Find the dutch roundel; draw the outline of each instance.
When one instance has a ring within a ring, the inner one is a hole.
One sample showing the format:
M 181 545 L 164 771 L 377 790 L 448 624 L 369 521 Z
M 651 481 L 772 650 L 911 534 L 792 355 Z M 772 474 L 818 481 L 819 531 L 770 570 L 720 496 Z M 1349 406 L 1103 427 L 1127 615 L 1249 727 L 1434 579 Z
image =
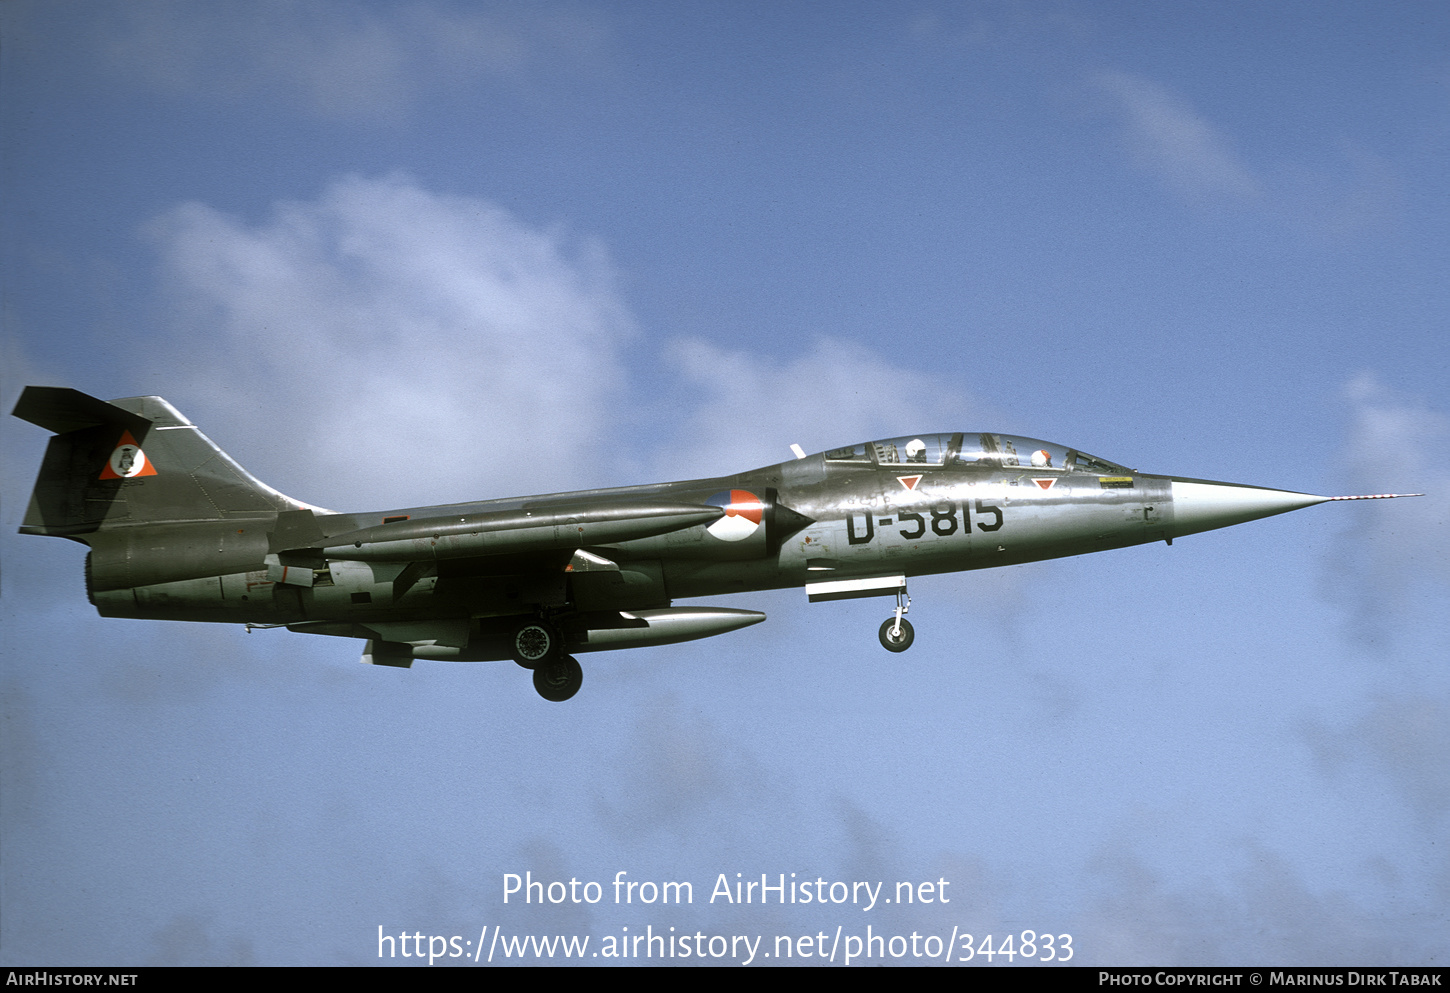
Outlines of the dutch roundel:
M 706 503 L 724 508 L 726 513 L 706 529 L 715 537 L 725 541 L 740 541 L 752 535 L 762 523 L 765 508 L 761 500 L 749 491 L 736 489 L 718 493 L 708 499 Z

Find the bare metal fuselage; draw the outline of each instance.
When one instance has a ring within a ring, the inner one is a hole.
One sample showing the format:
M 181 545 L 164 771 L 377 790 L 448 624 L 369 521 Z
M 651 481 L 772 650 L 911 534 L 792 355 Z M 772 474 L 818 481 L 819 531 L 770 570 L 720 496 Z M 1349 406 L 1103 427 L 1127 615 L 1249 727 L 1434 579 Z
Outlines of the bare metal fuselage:
M 812 601 L 895 594 L 898 608 L 878 634 L 889 651 L 905 651 L 912 641 L 905 581 L 913 576 L 1007 565 L 1161 541 L 1339 499 L 1203 480 L 1145 474 L 1041 440 L 985 433 L 924 434 L 854 445 L 732 476 L 361 514 L 332 514 L 291 499 L 253 478 L 161 397 L 139 397 L 107 402 L 67 389 L 29 387 L 14 413 L 54 432 L 22 530 L 87 543 L 87 595 L 104 616 L 243 623 L 366 640 L 365 661 L 403 667 L 414 659 L 513 660 L 535 671 L 535 686 L 550 700 L 568 699 L 583 679 L 577 661 L 565 653 L 657 645 L 716 635 L 765 620 L 763 613 L 735 608 L 673 606 L 676 600 L 803 586 Z
M 913 576 L 1014 564 L 1173 538 L 1171 480 L 1133 473 L 1130 480 L 1079 471 L 1050 474 L 1019 467 L 933 467 L 909 490 L 901 484 L 902 466 L 830 465 L 817 455 L 736 476 L 427 508 L 404 508 L 369 514 L 318 515 L 325 531 L 334 534 L 363 530 L 391 518 L 437 520 L 554 505 L 669 500 L 702 505 L 714 494 L 735 490 L 759 495 L 765 507 L 765 524 L 742 541 L 716 539 L 704 523 L 658 535 L 589 547 L 619 568 L 581 569 L 557 549 L 493 556 L 372 561 L 330 559 L 315 572 L 311 587 L 273 582 L 264 561 L 277 515 L 256 519 L 136 526 L 93 535 L 88 591 L 105 616 L 276 624 L 399 622 L 512 616 L 539 606 L 611 611 L 668 606 L 670 601 L 887 574 Z M 793 513 L 791 534 L 779 522 L 783 509 Z M 125 482 L 126 487 L 145 487 L 145 479 Z M 409 571 L 423 574 L 398 582 Z

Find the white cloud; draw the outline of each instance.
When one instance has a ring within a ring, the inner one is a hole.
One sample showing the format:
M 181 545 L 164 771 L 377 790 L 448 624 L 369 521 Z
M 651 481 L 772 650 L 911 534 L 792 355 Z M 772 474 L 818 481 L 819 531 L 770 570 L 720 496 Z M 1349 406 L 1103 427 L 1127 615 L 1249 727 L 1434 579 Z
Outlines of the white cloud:
M 1450 442 L 1450 418 L 1422 403 L 1395 393 L 1370 371 L 1357 376 L 1344 387 L 1343 395 L 1350 403 L 1351 423 L 1345 450 L 1347 475 L 1355 485 L 1365 487 L 1422 488 L 1432 481 L 1450 477 L 1440 454 Z
M 703 474 L 734 472 L 790 459 L 788 444 L 799 443 L 807 452 L 910 432 L 959 430 L 981 419 L 983 410 L 963 389 L 931 373 L 896 364 L 863 346 L 821 337 L 806 352 L 785 360 L 743 352 L 732 352 L 696 338 L 675 341 L 667 357 L 678 374 L 681 403 L 690 413 L 681 423 L 687 461 Z
M 931 373 L 892 363 L 870 348 L 823 337 L 785 358 L 726 350 L 699 339 L 666 344 L 659 379 L 646 383 L 625 373 L 636 355 L 649 353 L 614 285 L 614 269 L 599 244 L 530 226 L 482 199 L 434 195 L 401 175 L 379 180 L 350 177 L 334 182 L 316 201 L 280 204 L 260 223 L 249 223 L 194 202 L 176 207 L 150 226 L 176 310 L 174 333 L 146 360 L 154 371 L 181 362 L 188 377 L 170 399 L 252 471 L 300 500 L 341 509 L 410 505 L 734 472 L 789 459 L 793 441 L 811 451 L 895 433 L 957 429 L 983 418 L 979 408 L 958 386 Z M 257 456 L 259 423 L 270 427 L 263 455 Z M 643 410 L 654 411 L 655 425 L 638 425 Z
M 1326 562 L 1327 585 L 1333 597 L 1350 608 L 1354 633 L 1364 643 L 1378 643 L 1390 636 L 1411 637 L 1424 626 L 1402 623 L 1426 593 L 1450 581 L 1450 469 L 1443 454 L 1450 448 L 1450 417 L 1389 390 L 1370 372 L 1353 379 L 1343 392 L 1349 406 L 1350 430 L 1342 453 L 1340 479 L 1346 493 L 1424 493 L 1419 497 L 1389 501 L 1367 501 L 1349 505 L 1349 522 Z
M 1327 135 L 1322 143 L 1297 150 L 1294 157 L 1251 168 L 1222 127 L 1215 125 L 1177 94 L 1153 80 L 1125 72 L 1105 71 L 1091 77 L 1092 86 L 1108 97 L 1113 112 L 1122 120 L 1125 148 L 1138 165 L 1188 201 L 1201 205 L 1254 207 L 1304 233 L 1332 240 L 1384 225 L 1401 211 L 1401 183 L 1387 160 L 1354 141 Z
M 619 351 L 634 334 L 631 318 L 613 287 L 611 265 L 597 244 L 530 227 L 486 201 L 430 194 L 402 176 L 379 180 L 346 178 L 333 183 L 316 202 L 280 204 L 264 223 L 253 225 L 193 202 L 170 211 L 151 226 L 180 315 L 174 335 L 152 361 L 169 364 L 173 352 L 189 367 L 191 396 L 200 409 L 183 411 L 212 434 L 228 423 L 271 427 L 270 447 L 293 453 L 287 480 L 268 480 L 307 502 L 361 509 L 355 501 L 393 505 L 480 498 L 602 481 L 611 414 L 626 388 Z
M 1382 579 L 1393 573 L 1410 573 L 1450 582 L 1450 467 L 1444 454 L 1450 449 L 1450 417 L 1387 389 L 1373 374 L 1361 374 L 1344 390 L 1351 406 L 1351 428 L 1345 448 L 1344 474 L 1350 486 L 1358 493 L 1401 492 L 1425 493 L 1413 500 L 1361 504 L 1365 527 L 1357 529 L 1368 551 L 1375 578 Z
M 1241 202 L 1257 199 L 1261 192 L 1261 184 L 1233 149 L 1230 141 L 1186 102 L 1154 81 L 1125 72 L 1100 72 L 1092 80 L 1112 101 L 1125 120 L 1127 142 L 1140 164 L 1183 193 L 1195 198 Z

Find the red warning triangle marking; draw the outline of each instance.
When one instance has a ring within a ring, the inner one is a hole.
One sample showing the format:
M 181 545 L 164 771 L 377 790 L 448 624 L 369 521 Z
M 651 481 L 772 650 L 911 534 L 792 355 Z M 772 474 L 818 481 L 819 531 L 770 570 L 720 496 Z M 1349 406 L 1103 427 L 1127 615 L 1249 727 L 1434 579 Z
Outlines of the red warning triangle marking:
M 1056 476 L 1051 478 L 1033 478 L 1032 481 L 1038 485 L 1041 489 L 1046 490 L 1051 489 L 1057 480 Z
M 122 435 L 98 479 L 104 480 L 158 475 L 156 470 L 137 443 L 129 430 L 124 430 Z
M 917 475 L 913 476 L 900 476 L 896 477 L 906 490 L 914 490 L 921 479 L 924 478 L 923 475 Z

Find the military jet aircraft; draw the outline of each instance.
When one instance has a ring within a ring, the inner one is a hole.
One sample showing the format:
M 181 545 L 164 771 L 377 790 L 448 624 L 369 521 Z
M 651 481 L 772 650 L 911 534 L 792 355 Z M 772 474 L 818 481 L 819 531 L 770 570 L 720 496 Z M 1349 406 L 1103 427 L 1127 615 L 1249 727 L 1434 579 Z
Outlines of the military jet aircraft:
M 1328 497 L 1196 479 L 1147 474 L 1063 446 L 1030 438 L 977 432 L 923 434 L 850 445 L 774 465 L 725 477 L 366 513 L 334 513 L 293 500 L 252 477 L 160 396 L 103 401 L 71 389 L 31 386 L 24 391 L 13 414 L 54 433 L 20 532 L 65 537 L 89 545 L 84 579 L 88 597 L 102 616 L 228 622 L 364 640 L 363 662 L 408 668 L 415 659 L 471 661 L 511 660 L 532 671 L 535 688 L 546 700 L 568 700 L 583 683 L 578 653 L 681 642 L 730 632 L 765 620 L 763 612 L 721 607 L 673 606 L 675 600 L 802 585 L 811 601 L 894 595 L 897 608 L 880 626 L 879 642 L 892 653 L 910 648 L 908 577 L 1036 561 L 1181 537 L 1334 500 L 1382 499 L 1418 493 Z

